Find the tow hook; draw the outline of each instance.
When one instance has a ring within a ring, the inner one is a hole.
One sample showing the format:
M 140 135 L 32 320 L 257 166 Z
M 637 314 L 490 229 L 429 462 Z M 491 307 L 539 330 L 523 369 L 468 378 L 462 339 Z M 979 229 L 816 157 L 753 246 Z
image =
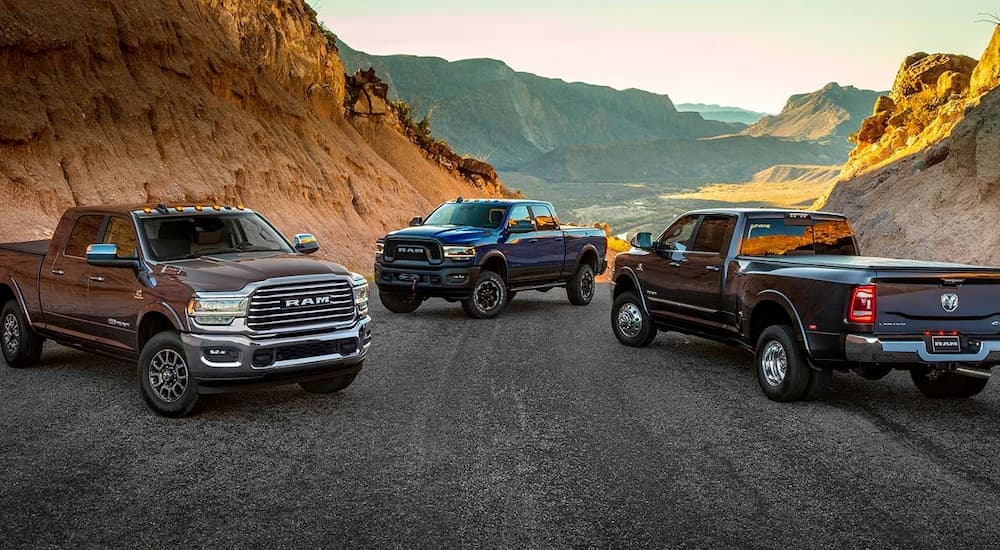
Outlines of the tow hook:
M 418 279 L 414 278 L 412 281 L 411 286 L 411 294 L 410 298 L 411 300 L 416 297 L 415 291 L 417 286 Z

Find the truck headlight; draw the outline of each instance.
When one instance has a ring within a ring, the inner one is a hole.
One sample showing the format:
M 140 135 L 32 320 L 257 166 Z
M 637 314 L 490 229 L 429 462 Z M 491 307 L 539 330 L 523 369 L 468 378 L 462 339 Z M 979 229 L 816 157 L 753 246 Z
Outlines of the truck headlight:
M 368 311 L 369 293 L 369 284 L 365 278 L 361 275 L 356 273 L 352 273 L 352 284 L 355 302 L 359 315 L 366 315 Z
M 376 255 L 383 255 L 384 251 L 384 242 L 382 241 L 377 241 L 376 244 Z
M 188 315 L 198 323 L 204 325 L 230 325 L 235 318 L 248 316 L 248 298 L 207 298 L 195 296 L 188 304 Z
M 476 248 L 469 246 L 444 246 L 444 256 L 448 258 L 463 260 L 467 260 L 474 259 L 476 255 Z

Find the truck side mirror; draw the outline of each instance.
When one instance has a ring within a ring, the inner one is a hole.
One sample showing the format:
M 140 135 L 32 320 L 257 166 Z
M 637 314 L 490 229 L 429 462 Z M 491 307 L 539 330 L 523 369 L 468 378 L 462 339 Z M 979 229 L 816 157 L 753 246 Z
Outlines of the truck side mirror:
M 516 220 L 508 229 L 509 233 L 516 234 L 529 233 L 535 231 L 534 224 L 529 220 Z
M 409 226 L 418 226 L 423 224 L 423 218 L 418 216 L 413 218 L 409 221 Z
M 320 248 L 317 239 L 311 234 L 296 234 L 293 239 L 293 248 L 298 252 L 302 254 L 311 254 L 315 252 Z
M 649 250 L 653 248 L 652 234 L 648 232 L 640 232 L 635 235 L 630 243 L 633 247 L 641 249 Z
M 86 253 L 86 260 L 89 265 L 100 267 L 132 267 L 136 265 L 136 258 L 123 258 L 118 256 L 118 248 L 116 244 L 93 244 L 88 246 Z

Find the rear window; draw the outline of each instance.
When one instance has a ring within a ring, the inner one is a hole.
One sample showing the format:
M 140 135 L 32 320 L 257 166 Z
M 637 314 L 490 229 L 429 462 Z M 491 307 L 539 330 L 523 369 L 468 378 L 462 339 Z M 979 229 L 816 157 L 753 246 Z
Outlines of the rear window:
M 748 220 L 740 254 L 751 256 L 833 255 L 857 255 L 853 234 L 846 220 L 817 220 L 811 225 L 798 221 L 790 221 L 785 218 L 761 218 Z

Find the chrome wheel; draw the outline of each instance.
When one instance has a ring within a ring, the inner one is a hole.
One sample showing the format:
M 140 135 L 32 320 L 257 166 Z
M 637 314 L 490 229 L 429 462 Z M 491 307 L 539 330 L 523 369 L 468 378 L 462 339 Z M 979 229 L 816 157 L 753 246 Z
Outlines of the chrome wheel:
M 638 306 L 633 303 L 625 303 L 618 312 L 617 321 L 619 331 L 627 338 L 634 338 L 641 332 L 643 324 L 642 314 Z
M 4 318 L 3 325 L 2 343 L 4 351 L 8 357 L 15 357 L 20 347 L 20 343 L 21 329 L 17 317 L 13 314 L 9 314 Z
M 588 270 L 582 275 L 580 288 L 582 296 L 585 300 L 589 301 L 593 297 L 595 286 L 595 281 L 593 273 L 589 270 Z
M 761 354 L 760 361 L 760 365 L 766 383 L 773 387 L 779 386 L 784 380 L 786 375 L 788 363 L 787 353 L 783 345 L 779 341 L 773 340 L 768 342 Z
M 150 363 L 148 377 L 150 385 L 155 395 L 164 402 L 175 402 L 183 396 L 188 384 L 188 367 L 183 357 L 177 352 L 172 349 L 163 349 L 154 355 Z
M 478 284 L 475 290 L 475 303 L 483 312 L 488 312 L 498 307 L 502 302 L 502 298 L 504 290 L 496 281 L 487 279 Z

